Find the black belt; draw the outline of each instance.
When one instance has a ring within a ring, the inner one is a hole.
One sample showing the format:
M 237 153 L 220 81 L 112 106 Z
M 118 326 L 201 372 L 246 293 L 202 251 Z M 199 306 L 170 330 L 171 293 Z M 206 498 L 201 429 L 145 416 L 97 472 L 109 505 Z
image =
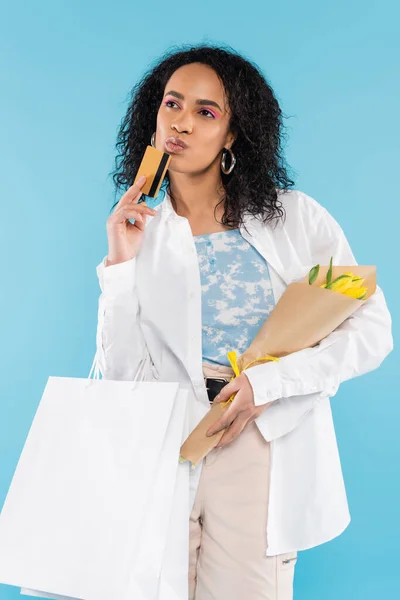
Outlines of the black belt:
M 218 395 L 222 388 L 226 386 L 229 382 L 229 379 L 217 378 L 210 378 L 206 377 L 204 378 L 207 390 L 209 401 L 212 403 L 216 395 Z

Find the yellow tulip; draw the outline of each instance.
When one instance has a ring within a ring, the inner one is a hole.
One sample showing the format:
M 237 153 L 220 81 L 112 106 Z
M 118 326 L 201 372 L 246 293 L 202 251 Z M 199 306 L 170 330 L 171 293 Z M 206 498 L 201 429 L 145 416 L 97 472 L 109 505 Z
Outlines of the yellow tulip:
M 343 293 L 344 295 L 357 299 L 362 299 L 365 295 L 367 291 L 367 287 L 355 287 L 347 289 Z
M 341 293 L 345 293 L 343 292 L 350 287 L 351 287 L 353 276 L 353 274 L 348 273 L 344 273 L 346 274 L 341 275 L 330 284 L 328 289 Z
M 333 281 L 331 281 L 332 271 L 332 259 L 331 257 L 330 266 L 327 275 L 327 281 L 319 287 L 334 291 L 358 299 L 365 299 L 367 291 L 367 288 L 362 286 L 365 280 L 366 279 L 356 275 L 352 272 L 346 272 L 339 276 Z M 319 265 L 310 271 L 310 275 L 313 274 L 315 275 L 314 271 Z M 311 279 L 315 280 L 316 276 Z
M 352 288 L 357 288 L 361 287 L 363 283 L 365 280 L 365 278 L 357 277 L 353 277 L 352 282 Z
M 341 293 L 345 293 L 347 289 L 359 288 L 361 287 L 363 282 L 364 282 L 364 278 L 359 277 L 350 272 L 345 273 L 337 278 L 330 284 L 323 284 L 321 287 L 325 288 L 328 287 L 328 289 Z

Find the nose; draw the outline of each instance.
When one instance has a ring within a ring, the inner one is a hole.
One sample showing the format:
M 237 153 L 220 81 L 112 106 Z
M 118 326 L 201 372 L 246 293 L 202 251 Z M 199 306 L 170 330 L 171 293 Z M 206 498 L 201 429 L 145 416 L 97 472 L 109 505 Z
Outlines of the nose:
M 175 129 L 178 133 L 191 133 L 192 131 L 193 123 L 192 125 L 191 117 L 187 114 L 185 115 L 183 110 L 179 118 L 175 117 L 174 121 L 171 124 L 171 129 Z

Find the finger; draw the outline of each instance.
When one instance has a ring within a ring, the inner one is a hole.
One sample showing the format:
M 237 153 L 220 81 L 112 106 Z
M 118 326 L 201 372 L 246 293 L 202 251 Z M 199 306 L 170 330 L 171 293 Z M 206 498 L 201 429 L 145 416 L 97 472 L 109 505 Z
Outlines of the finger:
M 119 211 L 121 211 L 125 218 L 136 218 L 136 215 L 148 215 L 152 216 L 158 212 L 144 205 L 138 205 L 134 204 L 132 205 L 123 205 L 118 208 Z
M 231 405 L 226 411 L 222 417 L 214 424 L 209 428 L 206 434 L 209 437 L 230 426 L 232 422 L 236 419 L 239 411 Z
M 227 401 L 230 397 L 240 389 L 241 385 L 241 381 L 236 378 L 224 386 L 214 400 L 218 403 Z
M 112 228 L 116 225 L 125 224 L 127 220 L 134 219 L 135 223 L 130 223 L 131 227 L 137 225 L 139 229 L 143 230 L 145 226 L 145 222 L 144 218 L 148 215 L 153 216 L 157 212 L 145 206 L 136 205 L 130 206 L 123 206 L 117 206 L 114 211 L 110 216 L 107 222 L 107 228 Z M 139 223 L 144 226 L 140 228 Z
M 146 176 L 143 175 L 131 186 L 127 190 L 120 199 L 119 204 L 127 204 L 133 202 L 137 203 L 140 198 L 142 194 L 141 188 L 142 189 L 146 181 Z
M 248 421 L 248 419 L 239 415 L 238 417 L 225 432 L 221 439 L 215 447 L 218 448 L 225 446 L 230 443 L 239 436 L 245 427 Z
M 141 231 L 144 231 L 146 226 L 146 215 L 137 215 L 137 216 L 132 218 L 134 218 L 134 223 L 130 223 L 130 222 L 127 223 L 128 227 L 130 226 L 135 227 Z

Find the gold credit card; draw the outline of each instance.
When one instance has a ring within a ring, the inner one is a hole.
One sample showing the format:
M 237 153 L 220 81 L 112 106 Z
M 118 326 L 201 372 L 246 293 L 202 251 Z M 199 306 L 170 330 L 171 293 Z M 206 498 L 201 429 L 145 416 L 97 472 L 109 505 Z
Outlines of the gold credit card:
M 150 197 L 155 198 L 159 191 L 172 156 L 149 145 L 146 149 L 134 181 L 134 184 L 140 176 L 145 175 L 147 180 L 141 189 L 142 193 Z

